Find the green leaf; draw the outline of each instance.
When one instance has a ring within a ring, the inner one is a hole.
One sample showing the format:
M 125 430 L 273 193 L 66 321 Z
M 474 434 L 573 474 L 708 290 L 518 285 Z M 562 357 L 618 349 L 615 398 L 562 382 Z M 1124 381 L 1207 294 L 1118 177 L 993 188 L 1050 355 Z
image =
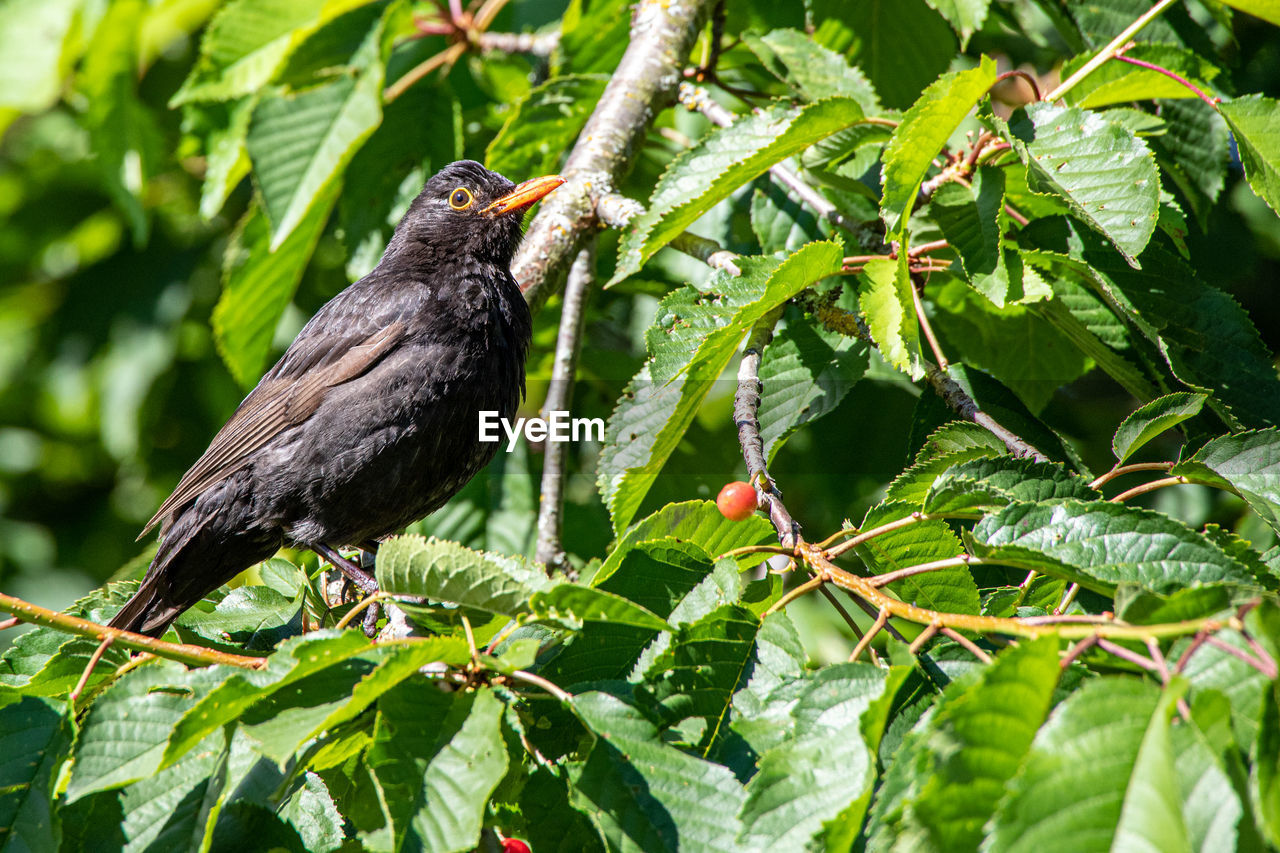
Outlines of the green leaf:
M 58 848 L 61 833 L 58 819 L 54 813 L 56 771 L 63 761 L 71 743 L 71 726 L 58 705 L 47 699 L 25 696 L 18 701 L 0 708 L 0 845 L 6 850 L 54 850 Z
M 205 177 L 201 187 L 200 212 L 205 219 L 213 219 L 221 210 L 230 194 L 249 173 L 251 166 L 245 144 L 251 115 L 256 104 L 256 96 L 247 96 L 227 105 L 217 105 L 224 119 L 206 134 L 205 141 Z M 196 108 L 187 106 L 186 111 L 189 116 Z
M 547 590 L 535 592 L 530 599 L 530 609 L 535 620 L 578 626 L 585 622 L 607 622 L 654 630 L 667 630 L 671 627 L 667 622 L 650 611 L 626 599 L 599 589 L 568 583 L 561 583 Z
M 383 28 L 381 19 L 370 31 L 352 63 L 361 69 L 353 76 L 345 76 L 295 94 L 271 93 L 259 100 L 250 122 L 246 143 L 265 209 L 272 226 L 271 249 L 277 251 L 314 208 L 326 208 L 327 188 L 337 180 L 362 143 L 373 133 L 382 119 L 381 94 L 385 70 L 381 57 Z
M 864 373 L 869 362 L 868 346 L 861 341 L 828 331 L 819 325 L 804 322 L 797 312 L 772 339 L 763 353 L 759 373 L 762 390 L 758 416 L 765 457 L 770 463 L 789 435 L 801 426 L 832 412 Z
M 331 853 L 342 846 L 344 839 L 343 825 L 344 819 L 337 809 L 325 783 L 316 773 L 308 771 L 303 774 L 303 782 L 280 807 L 279 815 L 297 830 L 305 850 L 311 853 Z
M 226 793 L 228 750 L 225 733 L 219 731 L 212 734 L 180 762 L 141 779 L 125 788 L 118 798 L 124 819 L 120 821 L 120 830 L 128 841 L 125 850 L 170 849 L 200 849 L 214 828 L 212 824 L 217 819 L 219 802 Z M 107 826 L 99 830 L 112 831 Z
M 997 74 L 995 62 L 984 56 L 979 66 L 970 70 L 945 74 L 927 87 L 904 116 L 885 150 L 882 170 L 883 196 L 881 204 L 881 215 L 889 233 L 896 233 L 909 217 L 919 189 L 934 159 L 960 123 L 984 96 L 995 81 Z
M 1224 583 L 1257 588 L 1270 579 L 1255 576 L 1248 567 L 1201 534 L 1161 513 L 1117 504 L 1070 500 L 1048 505 L 1013 503 L 998 513 L 984 518 L 972 531 L 971 553 L 985 560 L 1050 574 L 1111 595 L 1119 583 L 1132 583 L 1152 592 L 1166 593 L 1201 584 Z
M 1092 109 L 1103 106 L 1155 99 L 1181 99 L 1197 97 L 1189 88 L 1168 76 L 1154 70 L 1120 61 L 1109 61 L 1096 69 L 1070 90 L 1066 98 L 1070 106 Z M 1221 70 L 1207 60 L 1189 50 L 1171 45 L 1139 43 L 1124 51 L 1126 57 L 1155 64 L 1178 74 L 1205 90 Z M 1062 66 L 1061 79 L 1067 79 L 1094 56 L 1092 52 L 1073 58 Z
M 830 665 L 804 681 L 803 690 L 790 710 L 795 726 L 787 739 L 760 755 L 758 772 L 747 785 L 747 799 L 740 815 L 743 826 L 736 849 L 801 850 L 828 824 L 842 818 L 856 826 L 869 801 L 876 774 L 874 750 L 878 744 L 882 726 L 871 723 L 884 710 L 879 706 L 892 700 L 896 679 L 887 679 L 885 671 L 867 664 Z M 858 812 L 843 814 L 852 807 Z
M 970 187 L 954 182 L 944 183 L 934 194 L 929 209 L 947 241 L 959 255 L 964 274 L 974 287 L 998 307 L 1004 306 L 1010 290 L 1009 273 L 1004 261 L 1002 232 L 1005 225 L 1004 204 L 1004 171 L 983 165 L 977 169 Z
M 999 805 L 983 850 L 1012 851 L 1145 849 L 1167 851 L 1187 849 L 1185 826 L 1175 805 L 1178 800 L 1169 736 L 1169 718 L 1181 690 L 1160 691 L 1145 682 L 1106 676 L 1087 682 L 1060 705 L 1037 735 L 1030 752 Z
M 1088 485 L 1088 481 L 1072 472 L 1064 464 L 1002 456 L 961 462 L 945 470 L 931 485 L 923 503 L 924 512 L 937 515 L 966 514 L 996 510 L 1012 502 L 1044 502 L 1071 499 L 1085 501 L 1099 499 L 1102 495 Z
M 589 691 L 573 698 L 574 711 L 596 738 L 586 761 L 572 778 L 571 799 L 577 808 L 590 815 L 612 849 L 622 851 L 708 853 L 733 849 L 738 827 L 737 815 L 744 798 L 742 786 L 725 767 L 687 754 L 664 743 L 658 729 L 634 708 L 607 694 Z
M 1260 825 L 1266 837 L 1272 845 L 1280 844 L 1280 774 L 1277 770 L 1280 765 L 1280 695 L 1280 683 L 1274 681 L 1264 690 L 1260 729 L 1257 746 L 1256 771 L 1252 780 Z
M 1016 112 L 1009 122 L 1010 142 L 1028 168 L 1028 180 L 1034 190 L 1055 194 L 1067 203 L 1073 214 L 1111 241 L 1132 268 L 1140 269 L 1137 257 L 1149 243 L 1157 222 L 1160 182 L 1154 159 L 1148 146 L 1131 131 L 1091 111 L 1038 102 Z
M 834 96 L 844 96 L 856 99 L 866 115 L 875 115 L 882 110 L 873 86 L 860 69 L 850 65 L 842 55 L 819 44 L 809 35 L 793 29 L 778 29 L 761 36 L 748 32 L 743 35 L 743 40 L 766 68 L 806 100 L 815 101 Z
M 775 541 L 771 524 L 760 516 L 753 516 L 741 522 L 730 521 L 720 512 L 713 501 L 686 501 L 666 505 L 660 510 L 631 526 L 620 539 L 592 580 L 594 586 L 602 585 L 619 570 L 624 560 L 635 550 L 646 546 L 659 547 L 678 541 L 687 542 L 697 546 L 709 556 L 714 557 L 739 547 Z
M 557 76 L 531 90 L 525 98 L 512 109 L 505 123 L 486 148 L 486 165 L 491 169 L 517 180 L 554 172 L 565 154 L 572 146 L 598 101 L 609 78 L 604 74 Z
M 812 0 L 805 7 L 815 25 L 814 38 L 818 43 L 844 54 L 869 76 L 887 106 L 900 109 L 909 106 L 925 87 L 947 68 L 956 54 L 956 42 L 945 19 L 920 0 Z
M 878 536 L 857 547 L 856 551 L 870 571 L 876 574 L 883 574 L 916 565 L 959 556 L 964 550 L 959 540 L 944 521 L 929 518 Z M 980 598 L 973 579 L 966 567 L 958 566 L 906 577 L 889 586 L 897 596 L 917 606 L 947 612 L 976 614 L 980 612 Z M 869 509 L 859 530 L 867 531 L 908 516 L 913 508 L 898 502 L 885 502 Z
M 1222 0 L 1226 5 L 1255 16 L 1280 27 L 1280 2 L 1276 0 Z
M 245 712 L 240 721 L 241 731 L 255 742 L 255 749 L 282 767 L 310 740 L 359 715 L 381 696 L 401 683 L 416 676 L 424 666 L 445 663 L 459 667 L 469 658 L 468 648 L 463 637 L 434 636 L 428 639 L 397 646 L 383 645 L 318 670 L 292 682 L 287 690 L 275 689 Z
M 919 352 L 919 332 L 911 290 L 913 286 L 901 264 L 888 258 L 875 258 L 867 263 L 856 277 L 859 303 L 872 338 L 877 344 L 881 355 L 894 367 L 917 379 L 924 375 Z
M 201 55 L 191 73 L 171 102 L 172 107 L 189 101 L 228 100 L 257 92 L 270 81 L 288 53 L 325 19 L 335 17 L 352 4 L 348 3 L 330 4 L 329 10 L 308 0 L 233 0 L 220 9 L 210 22 L 201 43 Z
M 555 73 L 612 73 L 617 66 L 629 41 L 630 13 L 630 0 L 571 0 L 561 20 L 561 36 L 557 53 L 553 59 L 556 65 Z
M 1227 120 L 1235 137 L 1247 179 L 1254 192 L 1268 204 L 1273 211 L 1280 212 L 1280 131 L 1274 118 L 1280 110 L 1280 102 L 1255 94 L 1222 102 L 1218 109 Z
M 739 605 L 722 605 L 699 619 L 683 625 L 673 634 L 663 651 L 657 655 L 646 671 L 643 684 L 637 688 L 637 698 L 647 705 L 651 703 L 658 718 L 669 726 L 695 717 L 706 721 L 700 739 L 691 743 L 705 757 L 725 731 L 732 697 L 749 673 L 753 662 L 760 621 L 752 612 Z
M 74 801 L 88 794 L 121 786 L 154 774 L 159 767 L 173 728 L 200 700 L 231 675 L 227 668 L 218 666 L 191 670 L 175 662 L 159 661 L 127 673 L 94 702 L 77 740 L 74 768 L 67 791 L 68 801 Z
M 733 191 L 777 163 L 800 152 L 822 138 L 862 120 L 863 110 L 853 98 L 836 97 L 797 107 L 777 102 L 755 113 L 740 117 L 727 127 L 713 129 L 692 147 L 684 150 L 671 163 L 656 186 L 646 211 L 631 221 L 619 244 L 618 264 L 611 285 L 637 272 L 652 255 Z
M 953 279 L 931 286 L 935 306 L 934 327 L 954 348 L 953 359 L 986 371 L 1006 386 L 1033 412 L 1043 411 L 1059 389 L 1087 373 L 1093 365 L 1071 338 L 1045 319 L 1035 305 L 1013 304 L 997 307 L 992 300 Z M 1005 262 L 1017 291 L 1008 295 L 1016 299 L 1025 285 L 1029 300 L 1034 287 L 1043 286 L 1029 266 L 1024 268 L 1017 252 L 1007 251 Z
M 597 474 L 599 488 L 612 515 L 615 531 L 621 531 L 630 523 L 661 468 L 686 431 L 700 403 L 727 366 L 743 336 L 760 318 L 817 280 L 838 272 L 843 252 L 838 243 L 820 242 L 807 245 L 783 261 L 771 258 L 743 258 L 740 262 L 742 274 L 736 278 L 721 270 L 713 275 L 705 292 L 683 287 L 664 299 L 646 336 L 653 357 L 632 380 L 609 421 Z
M 1173 476 L 1186 476 L 1192 481 L 1230 490 L 1240 495 L 1253 510 L 1274 530 L 1280 533 L 1280 430 L 1275 428 L 1218 437 L 1209 442 L 1189 459 L 1179 463 L 1169 472 Z
M 388 592 L 459 604 L 506 616 L 515 616 L 529 611 L 531 598 L 535 592 L 548 589 L 551 584 L 544 573 L 516 559 L 495 554 L 473 551 L 453 542 L 429 539 L 414 535 L 403 535 L 387 540 L 379 549 L 376 571 L 379 589 Z
M 223 680 L 186 709 L 175 721 L 169 734 L 160 767 L 169 766 L 213 732 L 237 718 L 252 705 L 275 690 L 288 686 L 326 667 L 334 665 L 371 649 L 369 642 L 356 631 L 316 631 L 284 642 L 267 660 L 267 666 L 261 670 L 233 670 L 225 674 Z
M 886 490 L 886 499 L 914 505 L 912 510 L 922 507 L 928 493 L 939 476 L 954 465 L 968 460 L 1006 455 L 1008 451 L 1000 440 L 987 430 L 975 424 L 957 421 L 941 426 L 930 435 L 917 454 L 913 464 L 896 477 Z
M 926 0 L 927 3 L 947 20 L 960 38 L 962 49 L 966 47 L 973 34 L 981 29 L 989 11 L 991 0 Z
M 783 186 L 768 179 L 760 179 L 765 184 L 763 189 L 758 188 L 753 192 L 751 206 L 751 219 L 752 229 L 759 241 L 763 254 L 771 254 L 779 251 L 792 252 L 809 242 L 830 236 L 832 229 L 826 219 L 820 219 L 806 207 L 799 197 Z
M 1161 433 L 1199 414 L 1207 397 L 1203 394 L 1180 392 L 1161 397 L 1141 407 L 1128 416 L 1119 426 L 1112 441 L 1112 447 L 1119 464 L 1123 464 L 1133 453 Z
M 1167 122 L 1164 135 L 1149 138 L 1149 143 L 1156 154 L 1164 173 L 1178 186 L 1204 231 L 1209 228 L 1208 217 L 1224 185 L 1231 148 L 1229 125 L 1220 112 L 1197 99 L 1164 102 L 1160 112 Z
M 379 717 L 367 762 L 395 840 L 390 846 L 373 849 L 418 849 L 436 851 L 467 851 L 477 844 L 489 797 L 506 772 L 509 761 L 502 735 L 503 705 L 486 686 L 470 693 L 443 694 L 435 684 L 417 680 L 405 683 L 379 701 Z
M 271 588 L 263 585 L 250 585 L 232 590 L 210 610 L 198 605 L 182 614 L 178 621 L 179 626 L 215 643 L 230 643 L 244 649 L 255 651 L 269 651 L 285 638 L 297 634 L 301 629 L 302 596 L 291 599 Z
M 73 58 L 63 55 L 81 4 L 78 0 L 10 0 L 0 6 L 0 108 L 10 108 L 29 113 L 41 112 L 56 103 L 61 93 L 64 75 Z
M 880 832 L 918 839 L 919 850 L 977 850 L 983 839 L 983 825 L 988 821 L 1030 747 L 1049 709 L 1060 674 L 1057 637 L 1045 637 L 1004 652 L 974 677 L 954 681 L 911 735 L 912 753 L 899 752 L 894 763 L 911 767 L 910 785 L 902 789 L 884 784 L 891 795 L 876 806 Z
M 1266 426 L 1280 424 L 1280 386 L 1272 356 L 1246 313 L 1232 297 L 1205 282 L 1158 237 L 1143 255 L 1143 270 L 1134 270 L 1120 260 L 1093 232 L 1076 228 L 1068 219 L 1037 220 L 1019 234 L 1032 246 L 1050 249 L 1058 260 L 1069 264 L 1097 286 L 1110 304 L 1157 346 L 1177 378 L 1194 390 L 1213 392 L 1219 413 L 1231 424 Z
M 1224 696 L 1218 694 L 1194 704 L 1192 725 L 1174 725 L 1171 731 L 1184 820 L 1193 850 L 1202 851 L 1247 849 L 1253 833 L 1242 820 L 1245 811 L 1240 796 L 1232 781 L 1227 757 L 1219 753 L 1218 745 L 1225 742 L 1235 749 L 1234 740 L 1230 732 L 1230 707 Z
M 337 185 L 333 183 L 301 223 L 278 248 L 272 249 L 269 223 L 260 206 L 255 201 L 232 235 L 223 264 L 223 290 L 212 316 L 215 343 L 229 370 L 242 387 L 248 388 L 256 384 L 266 364 L 275 330 L 297 287 L 338 195 Z

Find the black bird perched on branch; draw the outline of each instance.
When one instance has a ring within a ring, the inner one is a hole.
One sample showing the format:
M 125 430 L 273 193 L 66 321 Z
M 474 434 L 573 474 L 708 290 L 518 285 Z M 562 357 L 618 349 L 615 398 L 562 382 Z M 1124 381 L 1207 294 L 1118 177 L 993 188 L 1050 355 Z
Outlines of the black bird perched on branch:
M 109 625 L 158 637 L 185 609 L 288 542 L 317 551 L 367 592 L 375 588 L 372 577 L 336 552 L 342 546 L 376 547 L 376 541 L 439 508 L 493 458 L 499 444 L 478 441 L 478 411 L 491 410 L 513 418 L 524 390 L 524 365 L 531 338 L 531 314 L 509 269 L 526 209 L 564 182 L 552 175 L 517 185 L 472 161 L 459 161 L 436 173 L 409 207 L 375 270 L 324 305 L 240 406 L 148 524 L 143 534 L 161 522 L 161 545 L 139 589 Z

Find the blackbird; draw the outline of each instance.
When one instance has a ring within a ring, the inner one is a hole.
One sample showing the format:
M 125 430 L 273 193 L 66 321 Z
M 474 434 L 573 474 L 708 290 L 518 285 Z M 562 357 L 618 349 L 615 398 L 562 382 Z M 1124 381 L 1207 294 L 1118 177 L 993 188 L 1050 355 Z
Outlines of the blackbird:
M 157 637 L 184 611 L 249 566 L 267 558 L 286 543 L 311 549 L 339 568 L 366 593 L 376 588 L 372 576 L 337 553 L 345 545 L 374 551 L 377 541 L 440 507 L 493 458 L 499 444 L 479 441 L 478 412 L 487 409 L 511 419 L 524 393 L 525 358 L 531 341 L 531 315 L 509 270 L 526 209 L 564 182 L 556 175 L 516 184 L 472 161 L 458 161 L 435 173 L 410 205 L 376 268 L 323 306 L 227 422 L 142 532 L 161 524 L 161 545 L 137 592 L 108 624 Z

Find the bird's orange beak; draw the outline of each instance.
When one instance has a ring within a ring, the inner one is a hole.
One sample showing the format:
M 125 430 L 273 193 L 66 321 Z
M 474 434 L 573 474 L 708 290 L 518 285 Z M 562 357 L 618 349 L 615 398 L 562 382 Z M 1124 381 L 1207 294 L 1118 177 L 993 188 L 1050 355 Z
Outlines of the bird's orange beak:
M 499 198 L 480 211 L 483 215 L 496 216 L 523 211 L 565 183 L 565 179 L 557 175 L 549 175 L 525 181 L 517 186 L 509 193 Z

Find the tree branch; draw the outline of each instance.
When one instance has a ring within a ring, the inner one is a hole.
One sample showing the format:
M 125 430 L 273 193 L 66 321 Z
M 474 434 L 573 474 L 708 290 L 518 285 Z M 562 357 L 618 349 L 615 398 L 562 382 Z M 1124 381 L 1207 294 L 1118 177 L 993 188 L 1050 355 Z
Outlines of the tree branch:
M 697 36 L 699 25 L 713 0 L 691 0 L 674 4 L 666 0 L 639 0 L 633 11 L 630 43 L 561 171 L 567 183 L 543 203 L 513 261 L 512 271 L 535 313 L 557 288 L 588 234 L 598 226 L 595 200 L 611 191 L 630 169 L 635 156 L 657 111 L 670 102 L 680 81 L 682 67 Z
M 148 652 L 158 657 L 177 661 L 192 666 L 223 664 L 248 669 L 262 669 L 266 664 L 265 658 L 238 655 L 193 645 L 172 643 L 147 636 L 98 624 L 83 618 L 46 609 L 0 592 L 0 611 L 20 617 L 22 621 L 105 642 L 110 638 L 111 644 L 137 651 Z
M 585 303 L 594 285 L 595 241 L 589 240 L 572 265 L 565 290 L 560 324 L 553 361 L 551 381 L 544 405 L 544 412 L 549 418 L 552 412 L 568 410 L 572 402 L 573 386 L 585 321 Z M 553 441 L 546 443 L 538 514 L 535 559 L 551 568 L 564 568 L 565 553 L 561 543 L 561 530 L 565 476 L 566 443 Z

